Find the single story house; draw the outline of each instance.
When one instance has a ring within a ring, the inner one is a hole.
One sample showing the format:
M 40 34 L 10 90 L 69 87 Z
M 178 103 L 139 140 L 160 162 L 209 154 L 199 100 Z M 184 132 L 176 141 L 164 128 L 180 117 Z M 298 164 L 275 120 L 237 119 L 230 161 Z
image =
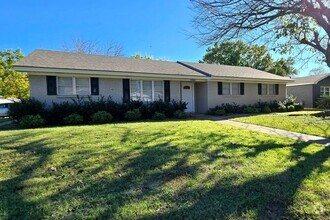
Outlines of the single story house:
M 133 100 L 152 101 L 160 99 L 167 101 L 174 100 L 181 100 L 188 103 L 186 112 L 193 112 L 204 113 L 210 108 L 223 103 L 252 104 L 262 101 L 284 100 L 286 96 L 286 85 L 292 79 L 279 76 L 262 71 L 247 67 L 181 62 L 176 62 L 149 60 L 145 60 L 130 58 L 93 55 L 43 50 L 36 50 L 18 62 L 14 66 L 15 70 L 28 73 L 30 85 L 30 96 L 39 100 L 48 103 L 70 100 L 78 95 L 96 98 L 103 96 L 111 96 L 114 101 L 119 102 Z
M 330 74 L 321 74 L 319 75 L 315 75 L 311 76 L 301 77 L 294 78 L 293 82 L 288 83 L 287 87 L 287 91 L 288 95 L 292 95 L 296 97 L 297 97 L 297 101 L 302 103 L 305 107 L 310 108 L 316 107 L 315 104 L 316 100 L 321 97 L 330 96 Z

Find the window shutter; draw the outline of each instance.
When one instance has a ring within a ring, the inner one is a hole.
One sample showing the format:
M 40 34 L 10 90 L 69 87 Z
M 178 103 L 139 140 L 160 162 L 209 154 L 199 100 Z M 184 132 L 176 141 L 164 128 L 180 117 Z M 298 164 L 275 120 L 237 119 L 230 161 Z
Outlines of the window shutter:
M 222 95 L 223 94 L 222 91 L 222 82 L 218 82 L 218 95 Z
M 129 79 L 123 79 L 123 102 L 129 102 L 130 100 L 130 86 L 129 82 L 130 83 Z
M 164 80 L 164 101 L 166 102 L 170 102 L 170 81 L 168 80 Z
M 275 84 L 275 94 L 278 95 L 279 95 L 279 84 Z
M 99 95 L 99 78 L 91 78 L 91 95 Z
M 244 95 L 244 83 L 240 83 L 240 95 Z
M 262 95 L 262 84 L 260 83 L 258 83 L 258 95 Z
M 47 95 L 57 95 L 57 85 L 56 76 L 46 76 L 47 84 Z

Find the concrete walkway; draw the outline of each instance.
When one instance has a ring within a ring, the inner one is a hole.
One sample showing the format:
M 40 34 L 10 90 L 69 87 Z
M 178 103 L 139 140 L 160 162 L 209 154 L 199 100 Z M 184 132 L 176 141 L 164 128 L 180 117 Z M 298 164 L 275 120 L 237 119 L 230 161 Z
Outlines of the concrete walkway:
M 199 115 L 195 118 L 212 120 L 214 121 L 221 124 L 234 126 L 264 133 L 274 135 L 285 137 L 296 140 L 311 143 L 315 143 L 322 144 L 328 146 L 330 145 L 330 139 L 322 137 L 311 135 L 304 134 L 280 129 L 273 128 L 257 125 L 238 122 L 229 119 L 233 117 L 218 117 L 203 115 L 205 116 Z

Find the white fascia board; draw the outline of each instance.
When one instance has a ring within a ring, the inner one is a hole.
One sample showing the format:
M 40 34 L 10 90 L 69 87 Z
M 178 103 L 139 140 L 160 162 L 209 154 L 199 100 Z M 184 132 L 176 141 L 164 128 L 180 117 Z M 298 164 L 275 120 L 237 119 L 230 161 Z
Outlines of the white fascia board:
M 206 76 L 181 75 L 168 74 L 148 73 L 139 73 L 119 72 L 101 71 L 85 70 L 65 69 L 47 68 L 25 67 L 16 66 L 14 69 L 17 71 L 26 72 L 30 75 L 67 75 L 80 75 L 93 77 L 116 78 L 130 77 L 131 78 L 137 77 L 140 78 L 142 77 L 149 78 L 176 79 L 197 80 L 207 80 Z
M 250 78 L 228 77 L 213 77 L 209 80 L 212 81 L 217 81 L 240 82 L 258 83 L 272 83 L 285 84 L 289 82 L 290 82 L 294 81 L 290 79 L 268 79 Z
M 300 86 L 309 85 L 313 85 L 317 83 L 301 83 L 299 84 L 288 84 L 287 87 Z

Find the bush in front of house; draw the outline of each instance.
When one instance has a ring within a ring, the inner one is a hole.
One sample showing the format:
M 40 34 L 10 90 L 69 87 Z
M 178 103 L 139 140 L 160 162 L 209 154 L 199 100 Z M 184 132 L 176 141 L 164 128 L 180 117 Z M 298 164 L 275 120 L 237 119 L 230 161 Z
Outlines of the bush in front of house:
M 305 108 L 302 105 L 296 102 L 296 97 L 290 95 L 283 101 L 278 102 L 279 106 L 279 110 L 280 112 L 284 112 L 288 111 L 289 112 L 302 110 Z M 284 111 L 284 105 L 286 109 Z
M 259 113 L 259 109 L 254 107 L 248 106 L 246 107 L 244 107 L 242 113 L 246 114 L 250 114 Z
M 330 109 L 330 97 L 323 97 L 318 99 L 317 99 L 316 103 L 316 107 L 320 109 Z
M 83 116 L 82 116 L 78 114 L 72 114 L 68 116 L 63 119 L 64 123 L 67 125 L 78 125 L 83 124 L 84 121 Z
M 180 110 L 176 110 L 173 115 L 174 118 L 179 119 L 183 119 L 187 117 L 184 111 Z
M 141 119 L 141 114 L 139 109 L 135 109 L 127 111 L 125 115 L 125 119 L 129 121 L 136 121 Z
M 102 124 L 109 123 L 113 118 L 111 114 L 105 111 L 99 111 L 94 114 L 93 114 L 91 118 L 92 118 L 92 122 L 95 124 Z
M 22 128 L 36 128 L 41 127 L 43 126 L 45 122 L 43 118 L 39 115 L 24 115 L 26 116 L 22 116 L 19 121 L 19 126 Z
M 157 112 L 153 115 L 152 119 L 156 121 L 161 121 L 166 119 L 166 115 L 162 113 L 158 112 Z
M 45 104 L 35 99 L 31 98 L 32 99 L 24 99 L 20 101 L 22 102 L 16 102 L 10 105 L 8 113 L 10 117 L 14 119 L 19 121 L 22 117 L 29 115 L 37 115 L 44 116 L 45 112 Z
M 272 112 L 271 108 L 268 106 L 264 106 L 261 111 L 263 113 L 268 114 Z
M 184 110 L 186 109 L 187 103 L 180 101 L 165 102 L 160 100 L 152 102 L 131 101 L 126 103 L 117 103 L 112 100 L 111 97 L 107 98 L 101 97 L 96 100 L 89 97 L 81 97 L 77 96 L 77 98 L 67 101 L 59 103 L 53 103 L 47 106 L 44 104 L 34 99 L 22 100 L 22 103 L 15 103 L 11 106 L 10 113 L 12 118 L 19 120 L 26 115 L 39 115 L 43 118 L 46 125 L 59 125 L 68 124 L 72 125 L 79 124 L 102 123 L 106 123 L 111 120 L 116 121 L 124 121 L 122 120 L 134 121 L 142 119 L 152 119 L 156 112 L 163 114 L 167 118 L 181 118 L 185 117 Z M 78 114 L 81 117 L 77 117 Z
M 292 112 L 295 111 L 295 106 L 293 105 L 289 105 L 288 107 L 287 105 L 287 110 L 288 112 Z
M 296 102 L 296 98 L 292 96 L 288 96 L 285 100 L 281 101 L 276 101 L 276 100 L 269 102 L 257 102 L 256 104 L 252 105 L 244 105 L 240 106 L 235 103 L 230 104 L 228 103 L 224 103 L 208 110 L 207 114 L 212 115 L 216 115 L 220 116 L 226 114 L 239 114 L 241 113 L 250 114 L 262 112 L 267 114 L 273 112 L 280 112 L 295 111 L 304 110 L 303 106 Z M 329 105 L 330 103 L 330 98 L 329 100 Z

